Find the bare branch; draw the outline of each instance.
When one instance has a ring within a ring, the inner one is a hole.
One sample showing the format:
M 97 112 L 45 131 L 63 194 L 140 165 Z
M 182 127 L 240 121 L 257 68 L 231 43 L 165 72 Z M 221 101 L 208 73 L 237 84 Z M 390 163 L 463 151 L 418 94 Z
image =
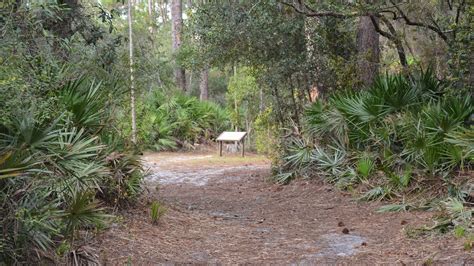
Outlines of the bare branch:
M 289 3 L 285 1 L 282 1 L 281 3 L 292 8 L 298 13 L 303 14 L 309 17 L 329 17 L 342 18 L 340 19 L 346 18 L 362 16 L 368 15 L 365 13 L 352 12 L 350 13 L 342 13 L 330 11 L 317 11 L 313 9 L 300 0 L 298 0 L 298 2 L 299 6 L 297 6 L 293 3 Z
M 436 21 L 434 17 L 430 14 L 429 16 L 431 21 L 432 21 L 435 26 L 439 29 L 441 29 L 441 28 Z
M 385 37 L 390 40 L 393 40 L 394 36 L 389 33 L 390 32 L 383 31 L 380 27 L 379 22 L 378 24 L 377 17 L 375 15 L 371 15 L 369 16 L 376 31 L 381 35 Z
M 392 14 L 393 17 L 391 18 L 394 20 L 398 20 L 400 17 L 397 16 L 397 13 L 391 10 L 381 10 L 377 13 L 388 13 Z
M 385 17 L 379 14 L 377 14 L 377 18 L 379 18 L 385 25 L 389 31 L 389 32 L 382 31 L 377 22 L 377 21 L 374 16 L 371 16 L 372 23 L 373 23 L 377 32 L 383 36 L 387 38 L 395 44 L 400 61 L 401 65 L 405 68 L 409 65 L 408 64 L 404 47 L 399 35 L 398 34 L 395 28 L 389 20 Z
M 458 24 L 462 10 L 464 9 L 465 1 L 466 0 L 463 0 L 458 7 L 456 13 L 455 21 L 456 25 Z
M 453 8 L 452 4 L 450 0 L 447 0 L 447 3 L 450 10 L 453 10 Z
M 455 40 L 457 32 L 457 28 L 461 14 L 462 10 L 463 11 L 465 3 L 465 0 L 462 0 L 462 1 L 458 7 L 456 11 L 455 24 L 456 26 L 454 28 L 453 33 L 453 37 Z
M 400 14 L 403 19 L 407 25 L 413 26 L 417 26 L 429 29 L 433 31 L 439 35 L 445 42 L 449 42 L 448 37 L 444 34 L 442 30 L 432 25 L 430 25 L 416 21 L 414 21 L 410 20 L 400 7 L 394 4 L 393 0 L 390 0 L 390 1 L 395 7 Z

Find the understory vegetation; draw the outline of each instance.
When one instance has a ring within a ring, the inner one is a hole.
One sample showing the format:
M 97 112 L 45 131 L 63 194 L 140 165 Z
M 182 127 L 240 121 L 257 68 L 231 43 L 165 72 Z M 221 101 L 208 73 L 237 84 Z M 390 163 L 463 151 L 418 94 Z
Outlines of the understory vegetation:
M 246 147 L 271 159 L 275 182 L 286 184 L 297 178 L 321 179 L 353 194 L 359 200 L 387 202 L 379 211 L 437 210 L 440 215 L 436 225 L 420 229 L 414 235 L 438 229 L 466 239 L 466 247 L 473 246 L 474 178 L 474 130 L 473 7 L 467 0 L 408 1 L 404 0 L 362 1 L 320 0 L 211 1 L 153 0 L 5 0 L 0 2 L 0 264 L 85 264 L 98 262 L 98 252 L 89 244 L 101 230 L 120 220 L 122 211 L 135 206 L 145 192 L 143 181 L 147 171 L 139 156 L 148 151 L 198 150 L 201 146 L 211 147 L 221 131 L 247 131 Z M 167 208 L 156 201 L 148 209 L 153 224 L 157 224 Z
M 196 144 L 209 144 L 211 140 L 215 139 L 222 131 L 229 129 L 230 125 L 229 115 L 227 110 L 212 102 L 206 101 L 203 102 L 194 97 L 184 95 L 180 93 L 172 97 L 156 92 L 144 102 L 143 108 L 138 111 L 139 116 L 144 117 L 139 128 L 139 139 L 142 139 L 144 148 L 156 151 L 181 149 L 194 149 Z
M 105 138 L 101 133 L 110 114 L 102 110 L 108 101 L 101 96 L 101 84 L 81 78 L 67 83 L 61 88 L 56 107 L 63 110 L 59 116 L 41 121 L 32 110 L 17 109 L 18 115 L 10 117 L 9 122 L 3 124 L 0 130 L 0 189 L 1 213 L 0 222 L 2 234 L 0 260 L 9 264 L 24 262 L 32 263 L 40 257 L 70 261 L 69 262 L 94 259 L 86 254 L 81 259 L 81 253 L 77 249 L 82 247 L 87 236 L 83 236 L 84 232 L 104 228 L 112 218 L 107 209 L 131 203 L 140 196 L 143 171 L 139 158 L 131 152 L 117 146 Z
M 122 210 L 134 206 L 143 193 L 143 180 L 146 170 L 138 155 L 144 150 L 194 149 L 197 144 L 207 144 L 229 126 L 229 112 L 219 104 L 209 101 L 199 101 L 195 96 L 180 92 L 167 74 L 172 71 L 170 64 L 171 52 L 153 39 L 137 39 L 136 74 L 133 80 L 136 91 L 136 106 L 132 110 L 129 87 L 131 83 L 128 53 L 125 39 L 126 23 L 119 17 L 127 12 L 119 2 L 104 3 L 107 7 L 94 2 L 31 1 L 8 1 L 1 4 L 0 91 L 0 264 L 29 264 L 62 263 L 73 265 L 99 262 L 98 251 L 88 243 L 101 231 L 120 218 Z M 131 112 L 136 112 L 137 136 L 133 141 Z M 148 25 L 148 18 L 137 16 L 137 25 Z M 154 222 L 164 213 L 162 206 L 155 211 Z M 148 34 L 148 29 L 136 26 L 135 30 Z M 152 45 L 153 49 L 145 51 L 142 46 Z M 170 31 L 167 25 L 162 30 L 164 35 Z
M 11 5 L 7 2 L 1 4 L 0 90 L 0 264 L 5 265 L 61 263 L 81 265 L 98 262 L 98 252 L 87 243 L 98 233 L 116 219 L 115 211 L 133 204 L 141 194 L 144 169 L 133 144 L 118 131 L 119 110 L 123 110 L 127 94 L 121 79 L 117 78 L 116 73 L 120 68 L 119 62 L 114 68 L 105 64 L 106 60 L 119 61 L 116 57 L 118 38 L 107 31 L 108 22 L 84 17 L 72 23 L 70 10 L 54 3 L 32 3 L 19 6 Z M 99 10 L 93 10 L 99 12 L 89 15 L 108 14 Z M 60 30 L 56 23 L 60 21 L 64 28 Z M 85 13 L 93 11 L 81 9 Z
M 472 168 L 474 164 L 474 132 L 473 119 L 474 103 L 470 94 L 462 90 L 455 91 L 444 82 L 437 80 L 430 70 L 410 78 L 401 74 L 380 76 L 369 89 L 361 91 L 342 91 L 333 94 L 326 99 L 319 99 L 306 108 L 304 115 L 304 130 L 301 135 L 287 138 L 285 148 L 275 177 L 278 182 L 286 183 L 295 177 L 322 178 L 344 190 L 355 190 L 361 192 L 360 200 L 377 200 L 392 199 L 401 202 L 380 207 L 379 211 L 405 211 L 419 209 L 438 209 L 446 212 L 439 227 L 458 226 L 472 232 L 473 198 Z

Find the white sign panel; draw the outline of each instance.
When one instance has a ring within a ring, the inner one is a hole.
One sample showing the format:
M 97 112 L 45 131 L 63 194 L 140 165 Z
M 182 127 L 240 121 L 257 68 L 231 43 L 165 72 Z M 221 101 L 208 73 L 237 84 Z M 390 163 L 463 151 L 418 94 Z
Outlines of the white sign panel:
M 247 134 L 247 132 L 222 132 L 217 139 L 217 141 L 241 141 Z

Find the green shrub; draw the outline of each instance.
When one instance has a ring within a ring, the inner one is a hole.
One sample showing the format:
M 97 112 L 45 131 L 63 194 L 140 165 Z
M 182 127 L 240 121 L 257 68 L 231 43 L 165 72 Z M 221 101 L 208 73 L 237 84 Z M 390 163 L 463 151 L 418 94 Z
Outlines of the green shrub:
M 128 152 L 111 152 L 105 159 L 106 165 L 109 170 L 109 175 L 106 176 L 101 184 L 101 194 L 103 199 L 110 204 L 115 206 L 133 203 L 139 196 L 142 191 L 142 182 L 144 175 L 144 171 L 139 157 Z
M 157 201 L 153 201 L 150 207 L 150 215 L 152 224 L 157 224 L 160 218 L 166 213 L 167 209 L 163 206 Z
M 473 164 L 473 127 L 466 126 L 474 110 L 472 98 L 468 95 L 458 95 L 449 90 L 444 82 L 439 82 L 429 70 L 409 79 L 402 75 L 383 75 L 366 91 L 335 92 L 328 99 L 315 101 L 304 112 L 304 136 L 299 139 L 293 139 L 286 144 L 279 173 L 278 180 L 287 180 L 296 176 L 325 176 L 330 181 L 344 187 L 368 178 L 376 168 L 384 171 L 388 178 L 382 180 L 375 178 L 372 182 L 377 182 L 373 189 L 369 191 L 362 197 L 369 200 L 390 197 L 392 188 L 400 192 L 409 186 L 412 179 L 419 176 L 429 175 L 445 178 L 458 169 L 469 169 Z M 360 179 L 354 178 L 354 173 L 358 175 Z
M 74 82 L 64 87 L 64 95 L 58 98 L 62 104 L 55 107 L 64 111 L 63 115 L 51 121 L 36 118 L 31 112 L 20 112 L 24 115 L 16 116 L 11 112 L 8 124 L 0 124 L 0 214 L 0 235 L 4 236 L 0 241 L 0 261 L 10 264 L 37 264 L 39 254 L 46 254 L 52 250 L 62 241 L 68 241 L 71 250 L 75 250 L 78 230 L 88 230 L 96 228 L 103 228 L 109 217 L 98 200 L 105 195 L 113 195 L 121 201 L 131 201 L 139 196 L 143 175 L 140 161 L 132 155 L 109 151 L 117 148 L 102 144 L 98 134 L 109 114 L 95 112 L 104 107 L 106 100 L 100 99 L 98 83 L 82 81 L 81 86 Z M 121 154 L 106 158 L 105 154 Z
M 75 21 L 81 27 L 74 27 L 65 35 L 55 30 L 57 23 L 66 23 L 62 17 L 70 11 L 52 2 L 19 2 L 13 6 L 8 2 L 0 9 L 2 24 L 2 36 L 0 77 L 0 265 L 30 265 L 45 264 L 40 257 L 69 256 L 74 253 L 70 264 L 81 264 L 80 256 L 90 256 L 83 246 L 78 249 L 78 231 L 104 228 L 109 216 L 98 196 L 105 187 L 104 181 L 110 178 L 110 170 L 106 163 L 106 155 L 126 147 L 128 141 L 116 131 L 116 114 L 128 111 L 122 101 L 128 98 L 128 86 L 118 86 L 127 81 L 127 77 L 116 75 L 122 71 L 119 60 L 120 34 L 109 33 L 105 27 L 112 27 L 111 21 L 104 18 L 108 15 L 106 9 L 89 6 L 78 6 Z M 131 191 L 141 180 L 138 175 L 129 176 L 124 171 L 124 180 L 132 179 L 126 190 Z M 101 12 L 103 20 L 86 14 L 97 12 Z M 47 264 L 62 264 L 48 260 Z
M 409 166 L 407 166 L 406 170 L 401 174 L 396 173 L 392 172 L 387 173 L 390 180 L 395 187 L 400 188 L 402 189 L 407 188 L 410 183 L 411 182 L 413 173 L 412 172 L 412 168 Z
M 139 116 L 143 121 L 138 124 L 140 125 L 139 132 L 140 140 L 146 148 L 150 148 L 156 150 L 171 150 L 177 148 L 183 148 L 191 147 L 197 143 L 204 143 L 216 138 L 219 133 L 229 128 L 229 115 L 225 110 L 216 104 L 208 101 L 201 102 L 197 98 L 184 95 L 178 93 L 174 96 L 168 97 L 158 92 L 153 92 L 143 107 Z
M 279 131 L 277 126 L 273 123 L 271 118 L 272 110 L 271 108 L 267 108 L 257 116 L 255 120 L 254 125 L 255 144 L 257 152 L 265 154 L 274 161 L 278 157 L 279 153 Z
M 367 157 L 363 157 L 359 159 L 357 163 L 357 171 L 359 174 L 363 179 L 367 179 L 371 174 L 374 171 L 375 165 L 374 161 Z
M 69 115 L 68 117 L 71 123 L 74 127 L 86 129 L 92 131 L 91 133 L 98 133 L 105 125 L 108 115 L 106 111 L 108 105 L 104 97 L 100 95 L 102 86 L 100 82 L 87 82 L 85 77 L 81 77 L 81 78 L 68 82 L 60 89 L 61 93 L 60 101 L 64 106 Z
M 55 122 L 48 126 L 41 125 L 33 118 L 28 116 L 19 119 L 0 135 L 0 149 L 2 153 L 0 164 L 0 197 L 2 204 L 0 210 L 2 214 L 0 218 L 1 230 L 1 235 L 7 236 L 2 245 L 0 259 L 10 263 L 22 261 L 26 258 L 35 258 L 32 252 L 36 249 L 46 251 L 56 243 L 55 239 L 65 235 L 74 235 L 77 230 L 86 227 L 97 224 L 103 219 L 102 210 L 93 201 L 90 195 L 94 195 L 99 188 L 100 179 L 107 174 L 106 169 L 97 155 L 104 148 L 96 143 L 96 138 L 85 135 L 83 130 L 60 128 L 59 124 Z

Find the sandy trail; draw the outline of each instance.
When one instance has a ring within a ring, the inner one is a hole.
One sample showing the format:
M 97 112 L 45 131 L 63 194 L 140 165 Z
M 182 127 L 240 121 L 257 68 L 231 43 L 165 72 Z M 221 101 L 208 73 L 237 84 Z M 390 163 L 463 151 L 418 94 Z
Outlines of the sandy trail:
M 423 212 L 397 213 L 378 213 L 374 211 L 381 203 L 357 203 L 349 193 L 340 192 L 316 180 L 299 180 L 283 187 L 269 182 L 270 166 L 266 159 L 253 155 L 243 158 L 235 156 L 217 157 L 213 154 L 169 153 L 154 153 L 143 156 L 150 171 L 146 181 L 151 193 L 137 207 L 123 214 L 123 222 L 115 225 L 101 236 L 99 244 L 103 263 L 113 265 L 131 262 L 138 265 L 167 264 L 265 264 L 302 265 L 325 264 L 370 264 L 379 263 L 402 264 L 418 264 L 433 262 L 444 264 L 474 264 L 473 254 L 463 250 L 462 242 L 452 237 L 436 235 L 413 238 L 408 237 L 406 231 L 430 221 L 431 213 Z M 168 211 L 157 225 L 151 225 L 148 207 L 151 199 L 157 199 L 168 207 Z

